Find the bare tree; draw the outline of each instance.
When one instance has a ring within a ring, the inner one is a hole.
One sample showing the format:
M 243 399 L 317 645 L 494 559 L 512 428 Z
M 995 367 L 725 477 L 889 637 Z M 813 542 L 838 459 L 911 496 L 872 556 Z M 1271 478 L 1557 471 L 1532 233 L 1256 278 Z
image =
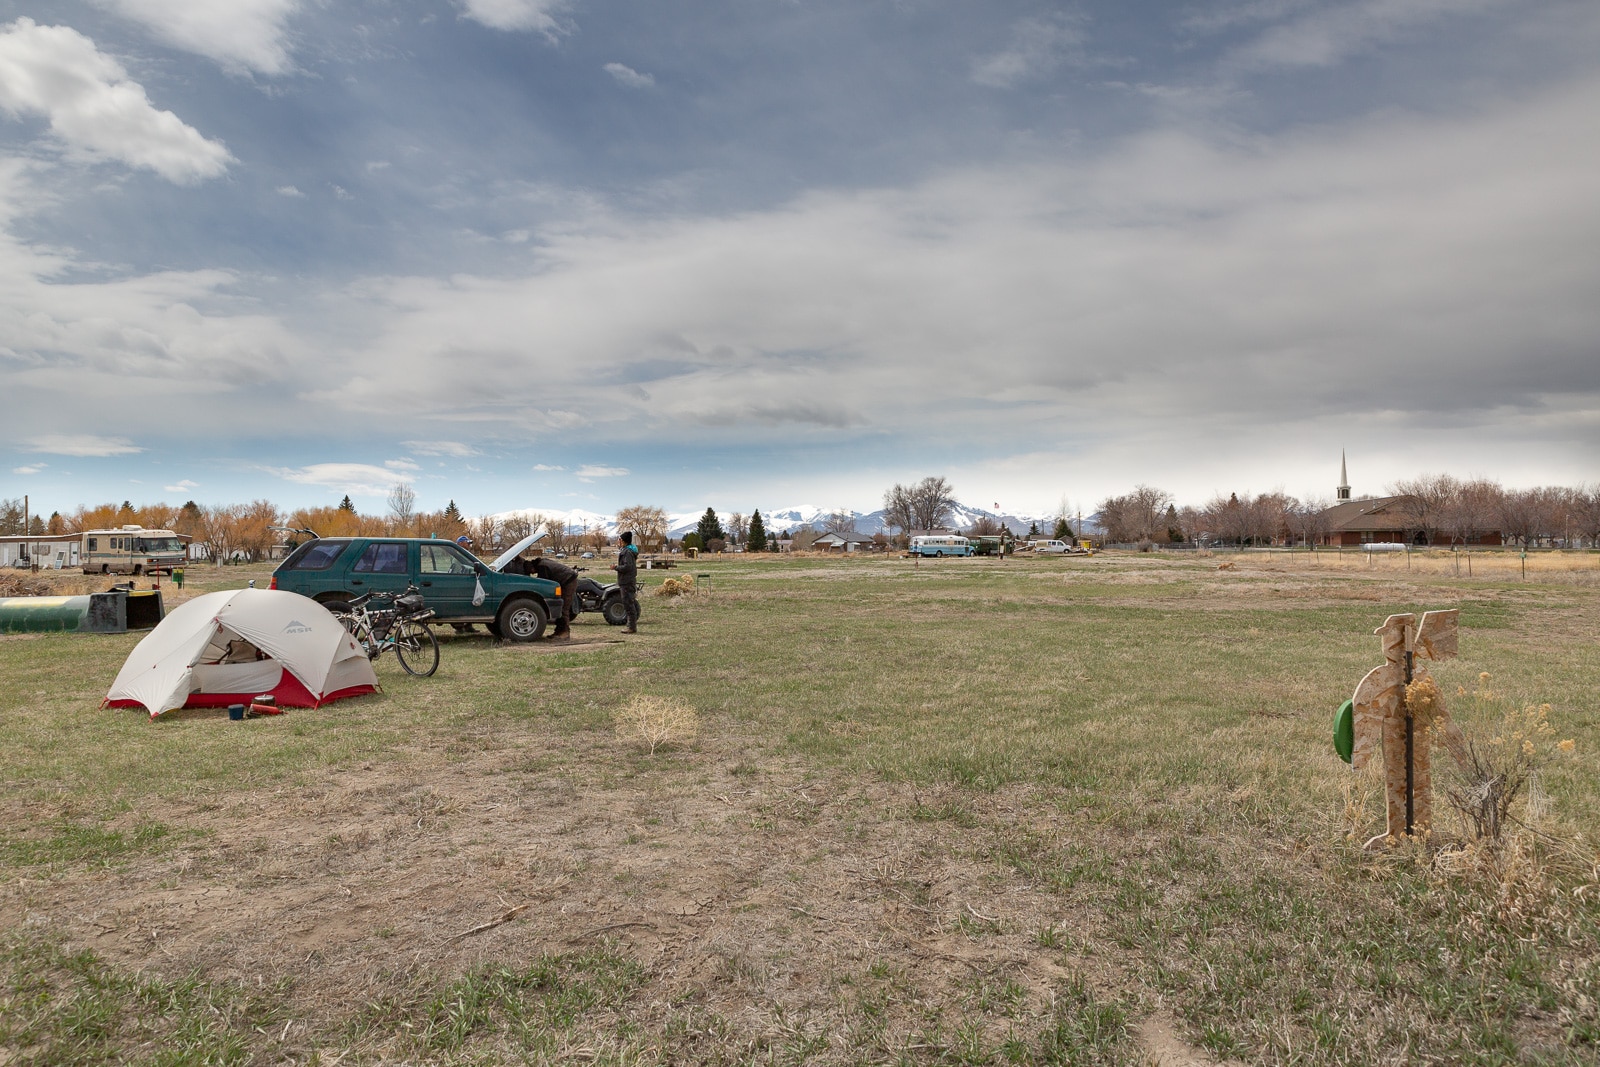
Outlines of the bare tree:
M 1449 474 L 1425 474 L 1413 479 L 1400 481 L 1391 486 L 1391 493 L 1405 498 L 1401 511 L 1412 525 L 1423 532 L 1428 543 L 1436 543 L 1448 519 L 1449 512 L 1460 494 L 1461 484 Z
M 220 505 L 200 508 L 200 527 L 202 534 L 202 542 L 206 547 L 215 567 L 220 567 L 231 556 L 237 547 L 239 534 L 239 522 L 243 509 L 237 505 Z
M 403 535 L 410 531 L 415 514 L 416 495 L 414 490 L 407 482 L 397 482 L 391 487 L 387 499 L 387 504 L 396 528 L 396 532 Z
M 1108 498 L 1100 503 L 1100 522 L 1108 541 L 1123 543 L 1166 540 L 1166 509 L 1174 502 L 1171 494 L 1163 490 L 1141 484 L 1130 494 Z
M 914 523 L 911 491 L 898 483 L 885 492 L 883 501 L 884 521 L 886 526 L 907 533 L 914 529 Z
M 1331 533 L 1331 523 L 1327 513 L 1332 504 L 1325 498 L 1315 498 L 1296 502 L 1288 517 L 1293 533 L 1303 543 L 1309 546 L 1316 546 Z
M 1543 533 L 1547 524 L 1546 501 L 1540 489 L 1506 490 L 1501 496 L 1497 510 L 1497 516 L 1504 534 L 1514 543 L 1519 543 L 1525 547 L 1535 544 Z
M 986 515 L 978 517 L 967 532 L 967 537 L 999 536 L 1004 528 L 997 518 Z
M 924 530 L 941 529 L 955 502 L 953 486 L 942 476 L 928 476 L 909 490 L 913 528 Z
M 632 530 L 641 550 L 658 551 L 667 541 L 668 516 L 659 506 L 635 505 L 618 510 L 615 519 L 618 532 Z
M 749 521 L 743 513 L 734 512 L 730 515 L 727 527 L 727 531 L 731 544 L 740 545 L 745 543 L 748 537 Z
M 851 536 L 857 534 L 855 515 L 842 509 L 832 511 L 826 516 L 823 522 L 824 531 L 844 536 Z
M 1270 545 L 1283 538 L 1287 534 L 1289 517 L 1297 503 L 1293 498 L 1279 492 L 1261 494 L 1252 499 L 1246 509 L 1247 534 L 1252 544 L 1261 545 Z
M 266 558 L 272 545 L 278 542 L 278 536 L 270 527 L 280 524 L 280 517 L 277 507 L 268 501 L 260 499 L 237 509 L 235 547 L 244 552 L 250 561 L 255 562 Z

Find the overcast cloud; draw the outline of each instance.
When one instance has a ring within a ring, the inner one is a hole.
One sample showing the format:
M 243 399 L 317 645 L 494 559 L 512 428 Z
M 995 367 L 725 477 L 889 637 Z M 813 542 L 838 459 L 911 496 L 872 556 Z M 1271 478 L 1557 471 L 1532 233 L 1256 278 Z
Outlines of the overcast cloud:
M 1360 492 L 1431 469 L 1522 483 L 1600 481 L 1600 123 L 1600 16 L 1590 4 L 1446 0 L 1212 4 L 1158 16 L 1115 3 L 955 5 L 686 3 L 682 8 L 512 0 L 310 5 L 284 0 L 189 5 L 175 18 L 153 0 L 0 5 L 0 399 L 14 488 L 62 509 L 166 486 L 217 497 L 325 504 L 348 492 L 373 511 L 396 480 L 414 484 L 421 508 L 581 507 L 602 513 L 632 503 L 745 510 L 828 500 L 871 511 L 887 484 L 942 472 L 963 498 L 1025 513 L 1150 482 L 1197 503 L 1216 491 L 1330 492 L 1344 448 Z

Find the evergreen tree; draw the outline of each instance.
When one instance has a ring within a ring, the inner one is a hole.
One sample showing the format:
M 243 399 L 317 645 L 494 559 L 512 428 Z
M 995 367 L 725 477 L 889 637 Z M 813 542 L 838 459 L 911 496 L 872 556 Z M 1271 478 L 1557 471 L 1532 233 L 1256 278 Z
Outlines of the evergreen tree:
M 134 516 L 134 510 L 133 506 L 129 500 L 125 500 L 122 504 L 119 510 L 119 518 L 130 518 Z
M 460 513 L 452 498 L 448 503 L 444 513 L 444 517 L 447 523 L 454 525 L 460 525 L 463 521 Z
M 338 506 L 338 510 L 354 513 L 356 509 L 348 494 L 346 494 Z
M 747 534 L 747 550 L 753 552 L 758 552 L 766 550 L 768 538 L 758 509 L 752 513 Z
M 691 531 L 682 538 L 681 545 L 685 550 L 702 548 L 704 543 L 697 532 Z
M 698 523 L 696 531 L 699 535 L 702 546 L 713 540 L 726 540 L 726 535 L 715 512 L 714 508 L 708 507 Z
M 1040 535 L 1040 533 L 1037 522 L 1031 522 L 1028 534 L 1029 539 L 1037 539 Z
M 1071 529 L 1065 517 L 1064 516 L 1057 519 L 1053 533 L 1053 539 L 1065 541 L 1071 540 L 1073 536 Z

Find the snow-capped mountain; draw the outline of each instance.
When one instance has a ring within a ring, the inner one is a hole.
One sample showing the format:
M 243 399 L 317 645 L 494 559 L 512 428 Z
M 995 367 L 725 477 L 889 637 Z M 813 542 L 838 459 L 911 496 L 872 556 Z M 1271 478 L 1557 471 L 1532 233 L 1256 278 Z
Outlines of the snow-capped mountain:
M 865 535 L 896 532 L 886 525 L 883 510 L 866 513 L 806 504 L 761 510 L 764 525 L 769 533 L 793 532 L 806 527 L 821 530 L 834 512 L 842 510 L 852 518 L 856 532 Z M 492 516 L 496 519 L 541 517 L 550 522 L 564 522 L 571 533 L 602 531 L 610 538 L 616 535 L 615 517 L 578 509 L 521 508 L 498 513 Z M 969 529 L 983 518 L 999 521 L 1018 534 L 1024 534 L 1032 523 L 1038 523 L 1040 530 L 1048 532 L 1054 523 L 1054 516 L 1026 515 L 999 513 L 957 502 L 952 508 L 945 525 L 958 530 Z M 676 539 L 695 530 L 704 514 L 702 511 L 668 514 L 668 535 Z M 732 512 L 718 512 L 718 517 L 725 529 L 729 524 Z

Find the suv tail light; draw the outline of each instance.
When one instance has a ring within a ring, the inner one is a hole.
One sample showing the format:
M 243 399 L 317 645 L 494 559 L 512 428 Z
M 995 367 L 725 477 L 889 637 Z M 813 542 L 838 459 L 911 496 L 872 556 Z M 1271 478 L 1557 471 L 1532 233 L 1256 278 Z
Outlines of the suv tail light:
M 278 589 L 278 580 L 275 574 L 273 575 L 270 581 L 268 588 L 272 590 Z

